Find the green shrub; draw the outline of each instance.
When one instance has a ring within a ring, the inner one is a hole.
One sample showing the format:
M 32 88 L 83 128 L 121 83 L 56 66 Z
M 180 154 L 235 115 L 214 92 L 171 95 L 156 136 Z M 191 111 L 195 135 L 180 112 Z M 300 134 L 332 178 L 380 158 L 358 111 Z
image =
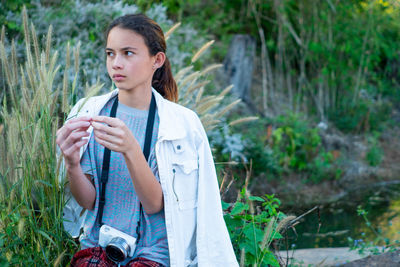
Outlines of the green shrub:
M 353 105 L 349 102 L 348 105 L 344 104 L 338 108 L 330 111 L 329 115 L 334 124 L 342 131 L 347 132 L 354 132 L 358 133 L 362 132 L 379 131 L 383 130 L 386 122 L 389 120 L 391 113 L 392 105 L 388 101 L 382 102 L 376 102 L 372 100 L 367 99 L 363 99 Z
M 271 243 L 282 238 L 279 232 L 279 222 L 287 216 L 277 210 L 281 202 L 272 195 L 266 195 L 262 197 L 251 196 L 244 186 L 237 200 L 233 205 L 223 202 L 223 207 L 226 212 L 224 216 L 237 258 L 240 258 L 241 266 L 280 266 L 276 257 L 270 249 Z M 256 207 L 259 207 L 260 211 L 256 213 Z
M 341 175 L 341 170 L 337 168 L 337 160 L 331 151 L 325 151 L 322 142 L 318 127 L 314 126 L 300 114 L 295 114 L 290 113 L 278 117 L 273 120 L 269 119 L 260 119 L 250 127 L 246 129 L 242 129 L 242 135 L 244 147 L 244 155 L 247 160 L 252 160 L 252 171 L 254 176 L 264 176 L 270 179 L 276 179 L 293 173 L 300 174 L 309 182 L 317 183 L 324 180 L 338 179 Z M 236 170 L 241 168 L 238 166 Z
M 379 144 L 379 134 L 375 132 L 373 135 L 368 137 L 368 145 L 369 149 L 368 150 L 365 157 L 366 160 L 370 166 L 377 166 L 381 163 L 383 159 L 384 153 L 382 149 Z
M 314 183 L 318 183 L 325 180 L 339 179 L 342 174 L 342 170 L 334 165 L 336 164 L 333 154 L 330 152 L 321 152 L 308 164 L 307 168 L 309 174 L 307 180 L 308 180 Z
M 400 241 L 385 237 L 382 233 L 382 229 L 374 226 L 368 217 L 368 211 L 360 205 L 357 208 L 357 215 L 361 217 L 365 223 L 366 227 L 372 234 L 373 238 L 366 236 L 365 232 L 360 233 L 361 237 L 359 239 L 355 239 L 351 237 L 348 237 L 348 241 L 350 250 L 356 250 L 360 256 L 365 256 L 369 254 L 376 255 L 384 253 L 390 251 L 394 251 L 398 249 L 400 245 Z
M 274 154 L 278 156 L 279 164 L 287 171 L 298 171 L 303 172 L 310 177 L 307 179 L 312 182 L 317 182 L 324 180 L 331 179 L 333 176 L 328 174 L 333 171 L 334 158 L 331 152 L 325 152 L 322 146 L 321 138 L 317 127 L 313 127 L 308 121 L 302 119 L 300 115 L 293 114 L 289 114 L 286 116 L 279 116 L 276 123 L 277 124 L 276 128 L 273 132 L 270 142 L 270 146 L 273 150 Z

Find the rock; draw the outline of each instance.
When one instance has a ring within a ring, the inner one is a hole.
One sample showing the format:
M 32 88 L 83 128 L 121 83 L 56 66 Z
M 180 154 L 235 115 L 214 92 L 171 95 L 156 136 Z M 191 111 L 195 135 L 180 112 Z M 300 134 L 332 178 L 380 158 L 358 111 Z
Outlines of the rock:
M 398 251 L 383 253 L 385 254 L 369 256 L 365 258 L 357 260 L 341 265 L 341 267 L 391 267 L 400 266 L 400 250 L 396 250 Z
M 328 124 L 326 122 L 322 121 L 318 123 L 317 127 L 322 130 L 325 131 L 328 129 Z
M 234 85 L 232 92 L 242 99 L 245 103 L 249 104 L 252 102 L 251 99 L 250 91 L 253 74 L 253 69 L 256 45 L 255 39 L 248 35 L 244 35 L 238 34 L 233 37 L 228 52 L 224 61 L 224 69 L 223 69 L 227 79 L 227 82 Z
M 344 174 L 340 181 L 340 184 L 344 186 L 345 185 L 350 185 L 355 182 L 353 181 L 356 180 L 366 180 L 370 177 L 372 176 L 376 176 L 375 174 L 375 170 L 376 168 L 371 167 L 364 163 L 359 161 L 353 160 L 348 160 L 347 162 L 342 165 L 346 168 L 344 170 Z
M 278 254 L 280 257 L 282 262 L 287 263 L 287 256 L 289 256 L 289 262 L 291 266 L 337 266 L 344 263 L 362 258 L 356 251 L 352 251 L 347 247 L 342 247 L 340 248 L 319 248 L 303 249 L 299 249 L 292 251 L 287 252 L 285 251 L 279 251 Z
M 346 136 L 336 131 L 330 131 L 332 132 L 320 131 L 321 140 L 324 148 L 324 149 L 328 151 L 339 150 L 343 150 L 348 151 L 351 145 L 350 141 L 346 138 Z
M 282 262 L 287 263 L 287 256 L 289 256 L 289 263 L 295 266 L 311 266 L 329 266 L 352 267 L 393 267 L 400 266 L 400 250 L 393 252 L 389 252 L 379 255 L 371 255 L 364 257 L 360 256 L 355 250 L 351 251 L 346 247 L 341 248 L 323 248 L 301 249 L 287 252 L 285 251 L 279 251 L 278 254 Z

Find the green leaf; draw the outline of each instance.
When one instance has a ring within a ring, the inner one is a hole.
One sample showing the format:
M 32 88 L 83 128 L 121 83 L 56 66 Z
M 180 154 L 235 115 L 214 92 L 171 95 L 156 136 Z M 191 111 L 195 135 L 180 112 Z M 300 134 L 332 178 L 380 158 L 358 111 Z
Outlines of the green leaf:
M 249 223 L 244 227 L 243 232 L 248 240 L 254 245 L 255 244 L 257 244 L 258 247 L 258 242 L 261 242 L 263 238 L 264 234 L 264 232 L 256 225 L 252 223 Z
M 256 249 L 258 248 L 255 248 L 253 243 L 250 242 L 252 241 L 247 240 L 243 243 L 239 243 L 241 244 L 239 245 L 240 249 L 244 249 L 246 253 L 247 254 L 250 254 L 254 256 L 256 255 Z M 246 256 L 247 259 L 247 255 L 246 254 Z
M 6 233 L 8 236 L 12 236 L 13 229 L 13 225 L 9 224 L 11 225 L 8 225 L 6 229 Z
M 0 257 L 0 266 L 4 267 L 8 267 L 9 265 L 9 264 L 6 258 L 2 257 Z
M 221 201 L 223 211 L 224 210 L 225 210 L 229 208 L 231 204 L 229 203 L 227 203 L 223 201 Z
M 282 237 L 282 235 L 278 232 L 274 232 L 273 235 L 272 239 L 281 239 Z
M 89 40 L 93 42 L 96 40 L 96 37 L 94 33 L 93 32 L 89 32 Z
M 249 200 L 254 201 L 259 201 L 264 202 L 266 201 L 262 198 L 257 196 L 251 196 L 250 195 Z
M 280 266 L 279 263 L 276 258 L 274 254 L 270 251 L 269 250 L 265 256 L 264 254 L 263 262 L 263 266 L 265 263 L 265 266 L 275 266 L 279 267 Z
M 7 23 L 8 28 L 12 29 L 13 30 L 17 30 L 19 28 L 17 24 L 14 22 L 10 22 L 12 21 L 8 22 Z
M 232 218 L 230 215 L 225 215 L 224 218 L 226 224 L 229 232 L 231 234 L 233 234 L 238 231 L 236 230 L 239 229 L 243 226 L 243 223 L 241 219 Z
M 39 230 L 36 232 L 40 234 L 48 240 L 49 240 L 49 242 L 55 246 L 57 246 L 57 245 L 53 239 L 51 239 L 51 238 L 48 234 L 41 230 Z
M 244 211 L 249 209 L 249 205 L 248 204 L 240 203 L 242 202 L 237 202 L 231 212 L 231 215 L 235 215 L 239 214 Z
M 42 180 L 36 180 L 36 182 L 47 186 L 51 188 L 54 186 L 50 183 L 46 181 Z

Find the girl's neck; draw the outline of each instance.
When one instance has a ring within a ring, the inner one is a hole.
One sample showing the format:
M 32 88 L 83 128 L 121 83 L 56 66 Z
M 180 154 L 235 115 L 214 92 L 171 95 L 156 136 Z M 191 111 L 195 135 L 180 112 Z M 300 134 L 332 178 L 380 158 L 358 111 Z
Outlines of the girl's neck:
M 141 110 L 148 110 L 150 105 L 152 90 L 151 92 L 151 88 L 152 87 L 148 88 L 141 87 L 129 90 L 119 90 L 119 94 L 118 98 L 119 102 L 120 102 L 125 105 L 131 107 Z

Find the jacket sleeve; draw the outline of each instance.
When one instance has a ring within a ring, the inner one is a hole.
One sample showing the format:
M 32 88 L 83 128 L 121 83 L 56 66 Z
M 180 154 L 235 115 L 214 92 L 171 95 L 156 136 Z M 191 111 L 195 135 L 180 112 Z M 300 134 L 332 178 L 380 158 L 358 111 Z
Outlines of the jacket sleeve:
M 197 211 L 197 248 L 198 262 L 199 266 L 238 266 L 238 265 L 226 225 L 224 220 L 218 183 L 214 162 L 206 133 L 198 117 L 196 115 L 196 127 L 198 130 L 198 140 L 197 145 L 199 160 L 198 200 Z

